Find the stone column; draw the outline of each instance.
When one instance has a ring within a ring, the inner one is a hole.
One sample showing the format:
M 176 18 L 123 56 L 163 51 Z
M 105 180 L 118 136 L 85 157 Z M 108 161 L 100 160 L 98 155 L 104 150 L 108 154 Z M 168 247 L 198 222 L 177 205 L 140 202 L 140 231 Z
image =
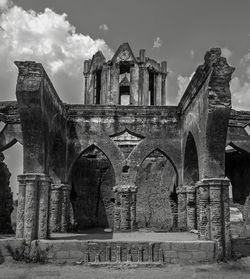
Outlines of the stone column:
M 24 220 L 25 204 L 25 200 L 26 184 L 25 180 L 26 176 L 24 175 L 18 175 L 19 188 L 18 197 L 18 206 L 17 210 L 16 227 L 16 238 L 23 238 L 24 234 Z
M 156 88 L 155 86 L 156 90 L 156 105 L 159 105 L 159 107 L 162 103 L 161 99 L 162 95 L 162 77 L 160 73 L 159 72 L 156 76 Z
M 130 210 L 131 214 L 131 229 L 134 230 L 136 229 L 136 195 L 137 189 L 138 188 L 134 187 L 130 189 L 131 193 L 131 206 Z
M 39 206 L 38 235 L 38 239 L 47 239 L 48 237 L 49 229 L 48 231 L 49 211 L 49 192 L 50 188 L 51 180 L 48 176 L 44 175 L 39 177 L 40 178 L 39 185 Z
M 130 204 L 130 200 L 131 196 L 129 190 L 127 189 L 122 189 L 124 190 L 120 192 L 121 207 L 120 218 L 121 216 L 120 226 L 120 230 L 123 231 L 128 231 L 131 227 L 130 228 L 131 223 Z
M 70 197 L 70 192 L 71 188 L 70 185 L 66 184 L 62 184 L 61 186 L 62 190 L 62 200 L 61 217 L 61 232 L 67 232 L 69 224 L 69 215 Z
M 102 69 L 101 78 L 101 104 L 108 104 L 108 102 L 109 96 L 108 96 L 110 92 L 109 87 L 110 89 L 110 67 L 108 65 L 104 64 Z
M 223 259 L 225 257 L 229 257 L 231 249 L 230 226 L 230 222 L 229 199 L 229 180 L 225 179 L 221 179 L 208 179 L 203 182 L 209 184 L 210 190 L 210 209 L 211 235 L 211 239 L 217 241 L 218 249 L 218 253 L 219 259 Z
M 200 239 L 205 240 L 209 240 L 210 238 L 210 219 L 209 196 L 209 189 L 207 185 L 202 183 L 200 180 L 196 185 L 199 187 L 199 235 Z
M 133 185 L 123 185 L 119 186 L 115 186 L 113 189 L 115 193 L 116 200 L 114 216 L 114 231 L 127 231 L 131 229 L 134 229 L 136 225 L 136 196 L 137 188 Z
M 179 188 L 181 189 L 177 189 L 178 199 L 178 229 L 181 231 L 186 231 L 187 229 L 187 216 L 186 199 L 186 188 L 184 187 Z
M 199 208 L 200 200 L 199 187 L 196 186 L 195 188 L 196 202 L 196 221 L 198 233 L 199 238 L 200 238 L 199 233 L 200 229 L 199 231 L 200 216 L 200 210 Z
M 88 104 L 88 86 L 89 74 L 84 74 L 84 104 Z
M 130 104 L 133 105 L 138 105 L 139 103 L 139 68 L 137 64 L 136 64 L 130 67 Z
M 220 260 L 226 257 L 230 257 L 231 246 L 230 235 L 230 222 L 229 199 L 229 180 L 222 178 L 209 178 L 198 182 L 200 193 L 200 231 L 201 239 L 209 239 L 217 241 L 217 255 L 219 260 Z
M 143 105 L 145 106 L 149 105 L 149 74 L 147 68 L 143 65 L 141 65 L 139 69 L 139 105 Z
M 186 195 L 187 201 L 187 227 L 189 231 L 195 229 L 196 227 L 196 207 L 195 190 L 195 186 L 188 186 L 190 187 L 186 187 L 186 189 L 187 197 Z
M 37 210 L 38 206 L 38 179 L 39 175 L 33 174 L 26 174 L 26 186 L 25 201 L 25 205 L 24 226 L 24 237 L 25 241 L 29 243 L 30 242 L 35 239 L 37 239 L 37 224 L 38 214 Z
M 120 196 L 116 189 L 116 187 L 114 187 L 114 196 L 115 200 L 114 211 L 114 232 L 119 231 L 120 229 Z
M 161 93 L 161 105 L 166 105 L 166 78 L 167 74 L 166 73 L 162 73 L 162 78 Z
M 119 103 L 119 71 L 119 64 L 116 63 L 111 66 L 110 77 L 110 93 L 109 104 L 114 105 L 120 104 Z
M 50 232 L 59 232 L 61 228 L 61 222 L 59 222 L 60 212 L 60 205 L 61 189 L 59 184 L 59 186 L 54 184 L 51 185 L 50 204 Z

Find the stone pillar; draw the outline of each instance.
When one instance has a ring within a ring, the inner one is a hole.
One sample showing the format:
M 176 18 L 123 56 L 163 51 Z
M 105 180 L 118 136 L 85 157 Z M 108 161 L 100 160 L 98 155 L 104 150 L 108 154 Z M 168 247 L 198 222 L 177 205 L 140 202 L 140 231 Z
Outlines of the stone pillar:
M 110 87 L 109 104 L 114 105 L 120 104 L 119 103 L 119 71 L 119 65 L 120 64 L 116 63 L 111 66 L 110 77 Z
M 114 231 L 127 231 L 131 229 L 134 229 L 136 224 L 136 196 L 137 188 L 133 185 L 123 185 L 119 186 L 115 186 L 113 190 L 114 190 L 116 199 L 114 217 Z
M 187 195 L 186 194 L 187 202 L 187 228 L 189 231 L 195 229 L 196 227 L 196 207 L 195 190 L 195 186 L 188 186 L 190 187 L 186 187 L 186 191 Z
M 130 105 L 138 105 L 139 103 L 139 68 L 137 64 L 134 64 L 134 65 L 130 67 Z
M 162 78 L 161 93 L 161 105 L 165 105 L 164 106 L 166 105 L 166 78 L 167 74 L 166 73 L 162 73 Z
M 178 229 L 181 231 L 186 231 L 187 229 L 187 216 L 186 199 L 186 188 L 184 187 L 179 188 L 181 189 L 177 189 L 178 199 Z
M 101 104 L 108 104 L 108 101 L 110 92 L 109 87 L 110 89 L 110 67 L 106 64 L 104 64 L 102 69 L 101 78 Z
M 49 229 L 48 231 L 49 211 L 49 192 L 50 188 L 51 180 L 48 176 L 44 175 L 45 176 L 40 176 L 39 187 L 39 212 L 38 235 L 38 239 L 47 239 L 48 237 Z
M 66 184 L 62 184 L 61 186 L 62 190 L 62 199 L 61 216 L 61 232 L 67 232 L 69 224 L 69 209 L 70 203 L 70 192 L 71 188 L 70 185 Z
M 138 189 L 134 188 L 132 189 L 131 190 L 131 206 L 130 210 L 131 214 L 131 229 L 134 230 L 136 229 L 136 194 L 137 190 Z
M 39 175 L 33 174 L 26 174 L 26 178 L 25 179 L 26 183 L 25 204 L 24 226 L 24 238 L 26 242 L 30 242 L 38 237 L 37 232 L 38 223 L 37 225 L 38 215 L 38 179 Z
M 196 185 L 199 187 L 199 235 L 200 239 L 205 240 L 209 240 L 210 238 L 210 220 L 209 218 L 210 214 L 209 201 L 209 190 L 208 186 L 199 181 Z
M 84 74 L 84 104 L 88 104 L 88 86 L 89 74 Z
M 120 196 L 116 189 L 116 187 L 114 187 L 114 196 L 115 200 L 114 211 L 114 232 L 119 231 L 120 229 Z
M 51 185 L 50 204 L 50 222 L 49 220 L 50 226 L 50 232 L 60 232 L 61 226 L 61 222 L 58 220 L 62 219 L 58 217 L 62 216 L 60 214 L 60 207 L 61 189 L 59 184 L 59 186 L 54 184 Z
M 143 105 L 145 106 L 149 105 L 149 74 L 147 68 L 143 65 L 141 65 L 139 69 L 139 105 Z
M 162 103 L 161 99 L 162 93 L 162 77 L 160 73 L 159 72 L 156 76 L 156 87 L 155 85 L 156 91 L 156 103 L 154 104 L 158 105 L 161 105 Z
M 25 196 L 26 188 L 25 175 L 18 175 L 19 188 L 18 197 L 18 204 L 16 222 L 16 238 L 23 238 L 24 234 L 24 221 L 25 203 Z
M 200 216 L 200 207 L 199 209 L 200 200 L 199 187 L 196 186 L 195 188 L 196 200 L 196 221 L 198 233 L 199 238 L 200 238 L 199 233 L 200 229 L 199 231 Z
M 209 239 L 217 241 L 217 255 L 219 260 L 220 260 L 226 257 L 230 257 L 231 252 L 230 229 L 230 222 L 229 199 L 229 180 L 221 178 L 212 178 L 208 179 L 204 179 L 198 182 L 200 193 L 200 233 L 201 239 Z

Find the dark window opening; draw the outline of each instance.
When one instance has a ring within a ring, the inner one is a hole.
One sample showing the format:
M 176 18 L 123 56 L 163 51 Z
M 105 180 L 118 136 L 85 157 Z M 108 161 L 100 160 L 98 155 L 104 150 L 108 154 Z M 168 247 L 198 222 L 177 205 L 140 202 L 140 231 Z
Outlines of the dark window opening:
M 95 104 L 100 104 L 101 100 L 101 70 L 97 70 L 99 71 L 96 71 L 95 78 Z
M 150 105 L 155 105 L 156 101 L 155 103 L 155 76 L 154 72 L 150 71 L 149 72 L 149 87 L 150 101 Z

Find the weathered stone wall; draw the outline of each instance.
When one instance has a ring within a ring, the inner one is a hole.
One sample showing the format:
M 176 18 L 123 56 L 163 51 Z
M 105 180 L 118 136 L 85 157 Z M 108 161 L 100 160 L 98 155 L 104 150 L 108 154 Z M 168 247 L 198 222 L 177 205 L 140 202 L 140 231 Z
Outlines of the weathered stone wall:
M 138 189 L 137 191 L 136 214 L 136 224 L 137 228 L 143 228 L 151 230 L 159 230 L 170 231 L 173 227 L 173 209 L 173 205 L 170 196 L 174 191 L 174 187 L 176 184 L 176 174 L 169 160 L 164 155 L 156 151 L 144 160 L 140 168 L 137 175 L 136 185 Z

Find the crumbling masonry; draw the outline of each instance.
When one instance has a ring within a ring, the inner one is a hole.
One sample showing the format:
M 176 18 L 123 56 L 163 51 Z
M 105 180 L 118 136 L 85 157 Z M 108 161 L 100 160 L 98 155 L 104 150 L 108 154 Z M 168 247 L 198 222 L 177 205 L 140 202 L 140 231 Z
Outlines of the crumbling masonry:
M 231 179 L 235 202 L 244 204 L 249 192 L 249 178 L 246 170 L 249 166 L 250 139 L 245 129 L 250 121 L 250 113 L 235 112 L 231 108 L 231 95 L 229 84 L 234 70 L 221 55 L 221 49 L 212 49 L 206 53 L 203 64 L 198 67 L 183 96 L 177 106 L 166 106 L 166 88 L 167 62 L 159 63 L 147 57 L 144 50 L 140 50 L 139 57 L 135 56 L 127 43 L 120 46 L 111 60 L 107 61 L 100 51 L 95 54 L 92 59 L 84 62 L 84 104 L 74 105 L 62 103 L 42 65 L 31 61 L 16 62 L 19 71 L 16 90 L 17 102 L 1 103 L 0 119 L 7 124 L 0 135 L 0 152 L 19 141 L 23 144 L 24 159 L 23 163 L 24 173 L 18 176 L 19 186 L 16 237 L 29 241 L 49 238 L 51 232 L 64 232 L 96 227 L 110 228 L 114 231 L 130 231 L 142 228 L 149 231 L 186 231 L 197 229 L 201 240 L 216 240 L 218 245 L 218 254 L 220 258 L 229 257 L 231 252 L 229 197 L 229 185 Z M 236 168 L 243 157 L 246 163 L 243 168 Z

